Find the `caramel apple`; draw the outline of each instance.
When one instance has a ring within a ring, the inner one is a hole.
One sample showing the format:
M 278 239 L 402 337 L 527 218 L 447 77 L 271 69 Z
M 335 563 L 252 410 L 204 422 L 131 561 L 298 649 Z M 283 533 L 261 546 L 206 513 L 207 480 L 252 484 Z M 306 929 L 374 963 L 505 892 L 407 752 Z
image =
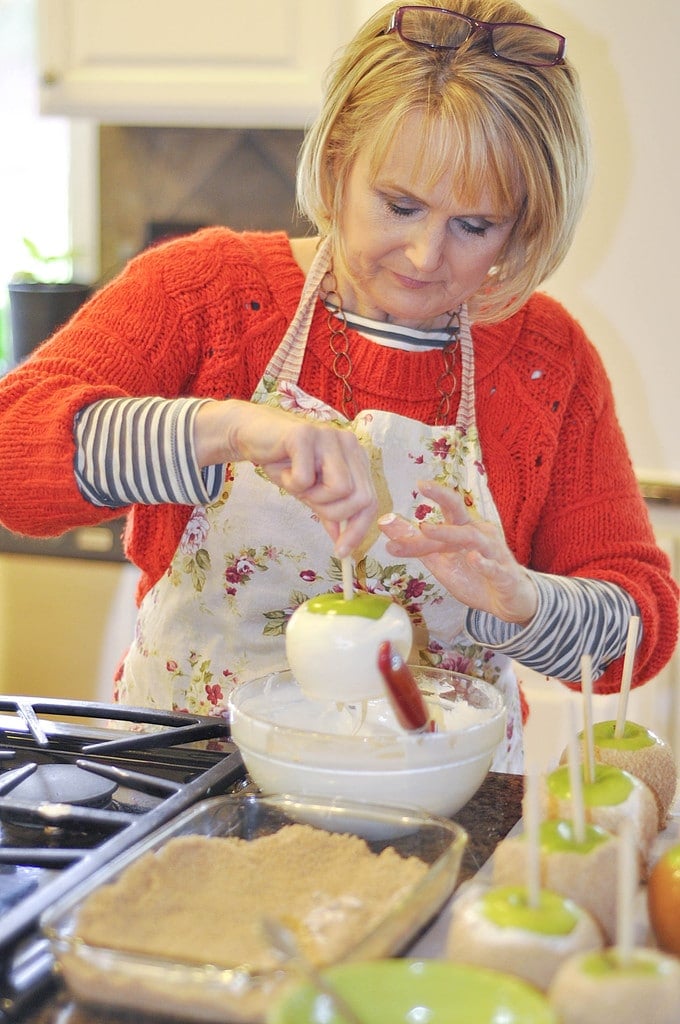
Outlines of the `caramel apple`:
M 677 785 L 677 766 L 670 746 L 650 730 L 626 719 L 621 736 L 616 735 L 616 721 L 603 721 L 593 724 L 594 755 L 597 762 L 613 765 L 630 773 L 643 781 L 653 793 L 657 804 L 659 830 L 665 827 L 669 810 L 675 796 Z M 560 761 L 566 761 L 566 750 Z
M 548 990 L 548 997 L 562 1024 L 600 1024 L 604 1021 L 614 1021 L 618 1024 L 640 1024 L 647 1021 L 657 1024 L 677 1024 L 680 1005 L 680 960 L 652 949 L 634 948 L 630 956 L 622 961 L 615 947 L 602 951 L 591 952 L 570 957 L 559 968 Z
M 541 886 L 570 899 L 589 912 L 599 925 L 606 939 L 613 942 L 616 925 L 616 891 L 610 880 L 616 876 L 619 838 L 594 824 L 585 824 L 583 840 L 579 841 L 573 824 L 570 820 L 552 819 L 541 822 L 539 832 L 539 869 Z M 493 855 L 493 880 L 496 885 L 520 885 L 526 876 L 529 852 L 526 834 L 504 838 L 498 845 Z
M 680 844 L 676 843 L 660 855 L 653 867 L 647 884 L 647 903 L 649 920 L 659 947 L 668 952 L 680 957 Z
M 616 833 L 621 823 L 628 819 L 632 820 L 638 856 L 640 878 L 645 879 L 647 875 L 652 844 L 657 834 L 658 813 L 655 800 L 648 786 L 631 773 L 607 764 L 596 763 L 593 767 L 593 776 L 590 781 L 584 774 L 583 785 L 583 794 L 586 821 L 600 826 L 609 832 Z M 542 817 L 547 818 L 567 819 L 571 812 L 571 784 L 568 766 L 563 765 L 550 772 L 543 781 L 541 789 Z
M 431 959 L 423 960 L 392 958 L 343 963 L 324 971 L 324 977 L 348 1002 L 363 1024 L 508 1024 L 560 1024 L 543 993 L 520 979 L 499 972 Z M 292 988 L 282 1000 L 274 1004 L 267 1019 L 267 1024 L 348 1024 L 349 1019 L 309 981 Z
M 548 890 L 540 889 L 536 906 L 532 906 L 525 885 L 491 887 L 479 893 L 473 888 L 454 904 L 447 946 L 447 957 L 453 961 L 509 973 L 523 979 L 545 991 L 563 959 L 578 951 L 599 949 L 603 946 L 600 929 L 587 912 L 572 901 Z

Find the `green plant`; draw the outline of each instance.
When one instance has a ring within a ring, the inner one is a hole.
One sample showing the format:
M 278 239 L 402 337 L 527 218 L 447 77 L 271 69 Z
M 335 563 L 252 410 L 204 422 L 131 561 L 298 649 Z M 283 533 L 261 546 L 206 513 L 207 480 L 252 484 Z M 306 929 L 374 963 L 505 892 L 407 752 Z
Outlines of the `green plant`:
M 22 240 L 30 260 L 30 268 L 15 273 L 12 278 L 12 283 L 29 283 L 33 282 L 52 283 L 64 283 L 71 280 L 73 272 L 73 260 L 76 253 L 72 250 L 56 255 L 45 255 L 30 238 L 24 237 Z

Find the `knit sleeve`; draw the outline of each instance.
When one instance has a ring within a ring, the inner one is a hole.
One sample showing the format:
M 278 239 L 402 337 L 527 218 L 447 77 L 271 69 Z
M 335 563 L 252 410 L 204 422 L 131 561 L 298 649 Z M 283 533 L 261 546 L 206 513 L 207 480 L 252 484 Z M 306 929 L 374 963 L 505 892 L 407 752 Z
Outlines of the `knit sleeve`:
M 247 362 L 240 345 L 245 312 L 242 292 L 233 284 L 246 278 L 247 253 L 241 241 L 230 242 L 225 230 L 202 239 L 176 242 L 143 253 L 77 312 L 70 322 L 0 382 L 0 464 L 3 468 L 3 485 L 0 491 L 0 519 L 8 529 L 34 536 L 57 535 L 77 526 L 93 524 L 117 514 L 115 509 L 95 505 L 81 493 L 74 473 L 77 458 L 74 425 L 78 412 L 100 400 L 150 396 L 171 399 L 186 395 L 220 399 L 231 393 L 243 398 Z
M 557 576 L 603 581 L 621 588 L 632 600 L 642 619 L 642 638 L 636 662 L 633 686 L 655 677 L 672 655 L 678 636 L 678 588 L 672 577 L 668 557 L 657 544 L 618 419 L 612 389 L 599 355 L 577 324 L 550 299 L 538 303 L 532 323 L 525 321 L 517 350 L 524 354 L 521 366 L 517 355 L 513 368 L 519 387 L 512 395 L 515 408 L 512 420 L 531 425 L 508 441 L 508 428 L 502 443 L 514 449 L 504 471 L 515 504 L 506 503 L 503 523 L 517 558 L 531 569 Z M 610 663 L 599 681 L 599 692 L 615 692 L 620 684 L 623 656 Z M 575 638 L 581 653 L 587 653 L 582 638 Z

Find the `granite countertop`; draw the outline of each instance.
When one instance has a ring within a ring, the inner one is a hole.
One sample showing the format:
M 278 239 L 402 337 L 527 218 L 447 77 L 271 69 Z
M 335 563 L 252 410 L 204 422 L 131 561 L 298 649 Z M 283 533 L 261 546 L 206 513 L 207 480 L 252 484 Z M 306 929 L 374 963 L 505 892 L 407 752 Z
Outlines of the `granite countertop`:
M 490 772 L 481 788 L 468 804 L 455 816 L 455 820 L 468 832 L 469 839 L 462 864 L 460 878 L 461 883 L 474 875 L 490 857 L 499 841 L 507 835 L 521 817 L 521 804 L 523 793 L 523 777 Z M 79 1007 L 71 1001 L 67 992 L 57 986 L 36 1009 L 21 1017 L 21 1024 L 167 1024 L 167 1018 L 158 1018 L 99 1009 Z M 436 950 L 437 932 L 436 922 L 427 939 L 429 946 Z M 416 955 L 427 955 L 418 952 L 419 942 L 414 946 Z

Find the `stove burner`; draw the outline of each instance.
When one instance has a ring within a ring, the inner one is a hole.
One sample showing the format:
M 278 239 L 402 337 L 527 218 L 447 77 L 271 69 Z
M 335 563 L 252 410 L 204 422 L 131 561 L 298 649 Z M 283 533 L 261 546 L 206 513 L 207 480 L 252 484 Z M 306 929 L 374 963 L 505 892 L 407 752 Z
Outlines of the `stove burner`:
M 24 804 L 40 805 L 46 803 L 71 804 L 79 806 L 102 807 L 108 803 L 116 789 L 116 783 L 71 764 L 48 764 L 37 766 L 32 774 L 18 783 L 5 795 Z

